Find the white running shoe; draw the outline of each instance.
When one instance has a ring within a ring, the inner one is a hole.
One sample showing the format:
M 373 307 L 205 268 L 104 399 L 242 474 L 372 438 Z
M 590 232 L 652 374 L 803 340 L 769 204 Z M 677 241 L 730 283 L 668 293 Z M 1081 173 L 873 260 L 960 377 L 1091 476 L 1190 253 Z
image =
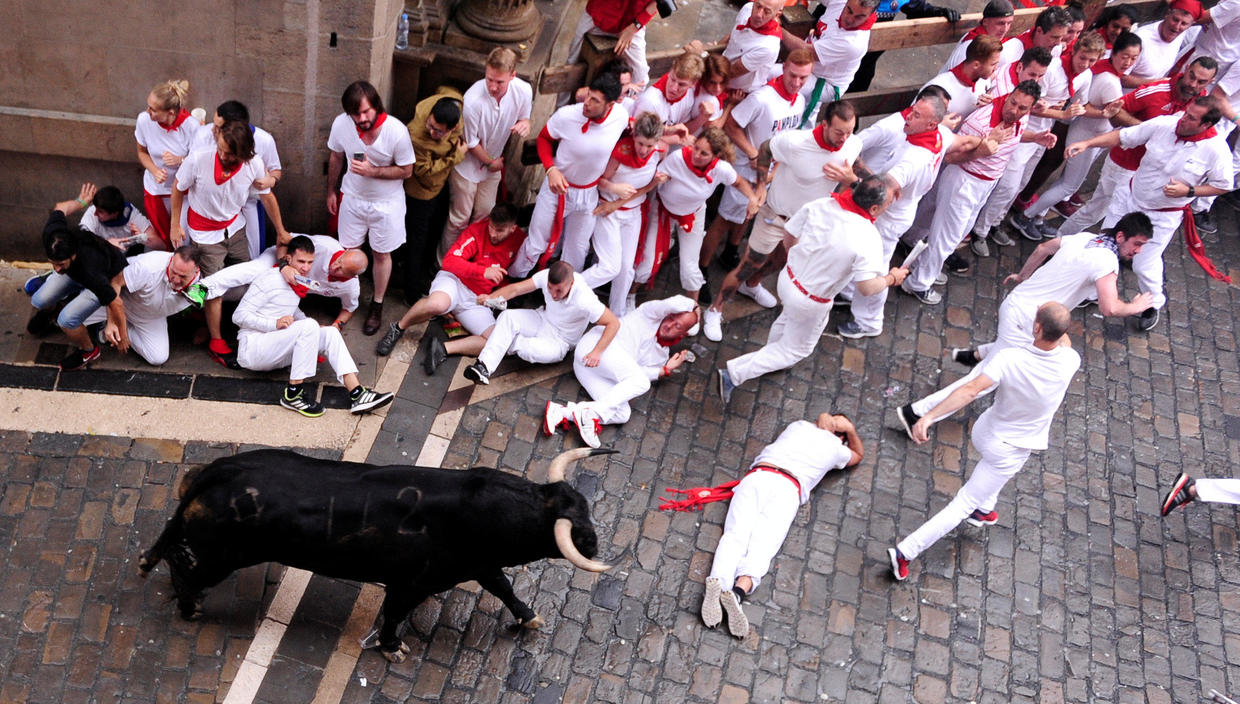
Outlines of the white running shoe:
M 721 311 L 715 311 L 708 308 L 703 314 L 702 326 L 704 331 L 705 337 L 712 342 L 720 342 L 722 339 L 722 332 L 721 328 L 722 320 L 722 315 Z
M 778 298 L 760 284 L 751 287 L 743 283 L 737 288 L 737 292 L 747 296 L 751 298 L 761 306 L 765 308 L 772 308 L 778 305 Z
M 591 408 L 579 404 L 572 410 L 573 421 L 576 425 L 581 438 L 590 448 L 599 448 L 601 444 L 599 436 L 601 429 L 601 418 L 598 413 Z
M 557 428 L 569 417 L 569 409 L 565 406 L 552 401 L 548 401 L 545 410 L 543 431 L 546 436 L 553 436 Z

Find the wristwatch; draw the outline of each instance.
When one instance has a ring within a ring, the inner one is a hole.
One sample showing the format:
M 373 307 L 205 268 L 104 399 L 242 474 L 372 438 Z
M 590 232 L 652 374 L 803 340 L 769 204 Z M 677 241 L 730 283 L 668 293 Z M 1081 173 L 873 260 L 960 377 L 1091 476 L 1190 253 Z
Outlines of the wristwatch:
M 1196 197 L 1195 196 L 1195 187 L 1189 184 L 1188 188 L 1187 197 L 1192 198 Z
M 635 27 L 639 30 L 643 29 L 645 25 L 638 19 L 634 19 L 633 23 Z

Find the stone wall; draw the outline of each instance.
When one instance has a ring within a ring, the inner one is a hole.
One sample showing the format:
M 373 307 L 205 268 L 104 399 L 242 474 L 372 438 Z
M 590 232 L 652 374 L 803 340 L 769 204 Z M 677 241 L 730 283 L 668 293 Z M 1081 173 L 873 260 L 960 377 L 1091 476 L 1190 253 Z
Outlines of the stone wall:
M 7 31 L 0 45 L 0 202 L 0 257 L 41 259 L 38 233 L 52 203 L 74 196 L 81 181 L 118 185 L 132 202 L 140 202 L 142 169 L 137 161 L 132 127 L 152 85 L 177 76 L 190 80 L 190 105 L 204 107 L 209 115 L 222 100 L 237 99 L 248 105 L 253 120 L 275 136 L 286 173 L 276 192 L 288 227 L 296 232 L 325 230 L 326 140 L 332 119 L 340 112 L 339 96 L 349 82 L 365 77 L 390 96 L 396 19 L 403 0 L 356 0 L 348 3 L 329 0 L 259 0 L 170 4 L 148 0 L 96 3 L 73 0 L 0 0 Z

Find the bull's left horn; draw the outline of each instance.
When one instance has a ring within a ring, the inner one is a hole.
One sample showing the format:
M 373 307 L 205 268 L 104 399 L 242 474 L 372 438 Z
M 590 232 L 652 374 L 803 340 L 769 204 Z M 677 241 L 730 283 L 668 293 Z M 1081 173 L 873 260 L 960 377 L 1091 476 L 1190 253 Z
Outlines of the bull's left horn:
M 612 454 L 618 451 L 607 448 L 593 448 L 585 447 L 562 452 L 553 459 L 548 470 L 548 481 L 552 483 L 565 481 L 566 471 L 568 465 L 573 462 L 591 456 L 605 454 Z
M 599 573 L 612 569 L 610 565 L 587 558 L 579 552 L 573 543 L 571 536 L 572 522 L 566 518 L 560 518 L 555 521 L 554 532 L 557 544 L 564 558 L 578 568 L 588 571 Z

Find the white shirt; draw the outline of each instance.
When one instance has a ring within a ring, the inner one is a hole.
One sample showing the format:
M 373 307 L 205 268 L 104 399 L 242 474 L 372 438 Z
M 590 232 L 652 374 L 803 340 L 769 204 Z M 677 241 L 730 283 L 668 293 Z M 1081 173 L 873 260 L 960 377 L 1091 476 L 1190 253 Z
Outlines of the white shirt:
M 1101 111 L 1108 103 L 1121 98 L 1124 93 L 1119 77 L 1110 73 L 1093 74 L 1088 91 L 1088 103 Z M 1074 129 L 1074 135 L 1081 135 L 1070 141 L 1082 141 L 1105 133 L 1115 129 L 1107 118 L 1092 118 L 1081 116 L 1072 122 Z
M 767 201 L 776 213 L 787 218 L 810 201 L 826 197 L 835 190 L 838 182 L 826 178 L 823 173 L 823 167 L 828 164 L 854 163 L 861 150 L 861 141 L 856 135 L 850 135 L 838 150 L 830 151 L 820 146 L 812 130 L 787 130 L 777 134 L 770 140 L 770 147 L 773 158 L 779 164 L 769 188 Z
M 694 310 L 696 303 L 685 296 L 677 295 L 664 299 L 645 302 L 621 318 L 621 327 L 608 349 L 622 349 L 646 371 L 649 378 L 654 381 L 661 376 L 661 370 L 670 358 L 671 349 L 658 343 L 657 336 L 658 330 L 664 318 L 674 313 L 688 312 Z
M 847 30 L 841 27 L 838 20 L 846 6 L 846 0 L 831 0 L 816 27 L 816 34 L 811 45 L 816 56 L 811 74 L 840 89 L 841 95 L 851 83 L 869 44 L 870 29 Z M 815 81 L 806 81 L 804 92 L 812 91 Z
M 274 138 L 270 133 L 260 127 L 249 125 L 253 136 L 255 153 L 262 158 L 267 170 L 272 171 L 283 169 Z M 214 130 L 209 126 L 205 126 L 196 133 L 193 151 L 209 148 L 216 149 L 217 143 Z
M 340 298 L 342 302 L 342 310 L 350 312 L 354 311 L 359 307 L 360 289 L 359 279 L 355 276 L 343 281 L 330 280 L 329 269 L 332 257 L 345 249 L 336 238 L 322 235 L 308 235 L 315 247 L 314 261 L 307 277 L 319 285 L 312 292 L 319 295 Z M 298 235 L 290 233 L 292 237 Z
M 1096 298 L 1096 282 L 1103 277 L 1120 272 L 1118 256 L 1107 246 L 1100 244 L 1090 244 L 1100 235 L 1084 232 L 1077 234 L 1061 237 L 1059 249 L 1053 257 L 1009 293 L 1006 300 L 1016 302 L 1031 320 L 1037 307 L 1048 301 L 1056 301 L 1071 310 L 1085 300 Z
M 642 92 L 635 103 L 632 115 L 634 120 L 644 112 L 651 112 L 657 115 L 665 125 L 673 125 L 687 123 L 697 114 L 697 106 L 701 102 L 695 99 L 695 90 L 691 86 L 679 100 L 674 102 L 669 102 L 664 93 L 658 86 L 651 85 Z
M 691 147 L 685 147 L 664 158 L 657 171 L 668 174 L 669 178 L 657 188 L 658 196 L 663 207 L 669 212 L 678 216 L 684 216 L 695 212 L 702 207 L 718 185 L 722 184 L 731 185 L 737 180 L 737 173 L 731 164 L 718 158 L 704 176 L 699 176 L 690 169 Z
M 919 201 L 933 186 L 941 169 L 945 155 L 955 139 L 955 134 L 943 125 L 938 125 L 941 147 L 937 153 L 924 147 L 912 144 L 905 137 L 896 152 L 895 161 L 886 172 L 901 187 L 901 193 L 875 221 L 876 228 L 888 238 L 898 237 L 904 233 L 913 222 Z
M 1072 79 L 1070 88 L 1070 82 L 1061 59 L 1057 59 L 1052 62 L 1040 84 L 1042 88 L 1042 100 L 1048 105 L 1055 105 L 1061 102 L 1065 103 L 1071 99 L 1071 103 L 1080 103 L 1085 95 L 1078 92 L 1083 88 L 1087 90 L 1092 71 L 1087 70 L 1082 72 Z M 1031 113 L 1029 119 L 1027 129 L 1034 131 L 1043 131 L 1051 129 L 1055 122 L 1053 118 L 1036 116 Z
M 546 129 L 552 138 L 558 140 L 554 162 L 560 172 L 569 183 L 582 188 L 598 180 L 606 168 L 612 151 L 621 135 L 628 125 L 628 114 L 620 104 L 613 104 L 600 122 L 586 119 L 583 104 L 570 104 L 556 110 L 546 124 Z
M 744 131 L 755 149 L 760 148 L 763 143 L 785 129 L 792 129 L 799 125 L 805 104 L 804 96 L 798 94 L 792 102 L 782 97 L 771 85 L 764 85 L 751 93 L 732 109 L 731 116 Z M 738 148 L 735 164 L 748 166 L 748 158 Z
M 1220 72 L 1240 59 L 1240 22 L 1236 21 L 1240 14 L 1240 0 L 1222 0 L 1210 8 L 1211 24 L 1203 26 L 1195 45 L 1197 56 L 1205 55 L 1216 59 L 1220 65 Z
M 180 157 L 186 157 L 193 149 L 197 132 L 203 129 L 203 125 L 191 116 L 186 118 L 177 129 L 169 131 L 151 119 L 147 112 L 138 114 L 135 129 L 135 137 L 138 144 L 146 148 L 154 164 L 166 171 L 167 176 L 162 184 L 156 182 L 154 177 L 149 170 L 144 170 L 143 182 L 144 190 L 153 195 L 170 195 L 179 166 L 175 165 L 164 165 L 162 157 L 165 151 Z
M 614 183 L 623 183 L 639 189 L 649 185 L 657 170 L 665 152 L 662 144 L 652 153 L 644 166 L 634 168 L 619 162 L 615 172 L 609 180 Z M 623 210 L 629 210 L 641 206 L 646 200 L 649 194 L 644 194 L 631 200 L 625 205 L 620 208 Z M 602 200 L 609 201 L 619 200 L 621 196 L 599 188 L 599 195 Z
M 590 324 L 597 322 L 607 308 L 589 287 L 580 273 L 574 272 L 572 285 L 568 294 L 560 301 L 553 300 L 548 290 L 549 271 L 545 269 L 533 275 L 532 280 L 536 287 L 543 292 L 545 303 L 543 314 L 545 322 L 559 339 L 570 345 L 576 344 Z
M 116 226 L 106 226 L 98 219 L 95 206 L 91 205 L 84 211 L 80 223 L 81 227 L 104 239 L 111 240 L 124 240 L 135 236 L 128 226 L 132 225 L 136 227 L 139 236 L 144 236 L 147 229 L 152 226 L 148 218 L 135 206 L 127 204 L 125 209 L 128 213 L 128 224 Z
M 1224 189 L 1231 189 L 1233 181 L 1232 156 L 1224 138 L 1218 135 L 1196 141 L 1183 141 L 1176 136 L 1175 129 L 1181 113 L 1156 117 L 1137 125 L 1121 129 L 1119 133 L 1121 147 L 1126 149 L 1145 144 L 1146 151 L 1131 181 L 1132 195 L 1136 204 L 1144 209 L 1153 210 L 1182 207 L 1193 199 L 1185 197 L 1173 198 L 1164 195 L 1162 188 L 1172 177 L 1193 187 L 1205 184 Z
M 902 115 L 898 112 L 882 118 L 856 134 L 862 145 L 860 156 L 868 167 L 875 173 L 885 173 L 895 162 L 896 152 L 906 140 L 903 132 L 905 121 Z
M 290 315 L 299 320 L 305 317 L 299 308 L 300 298 L 283 277 L 279 269 L 273 268 L 259 275 L 250 285 L 233 315 L 233 322 L 240 328 L 239 335 L 244 335 L 275 331 L 280 318 Z
M 1163 41 L 1159 33 L 1160 20 L 1140 26 L 1134 31 L 1142 40 L 1140 55 L 1130 71 L 1131 75 L 1154 79 L 1166 77 L 1175 62 L 1184 39 L 1183 32 L 1170 42 Z
M 253 189 L 254 181 L 266 176 L 266 169 L 262 159 L 257 155 L 240 165 L 222 184 L 216 183 L 215 172 L 218 157 L 216 149 L 204 149 L 192 153 L 182 163 L 177 178 L 177 190 L 186 191 L 186 205 L 193 212 L 211 221 L 224 222 L 232 220 L 227 226 L 219 229 L 198 229 L 193 226 L 192 215 L 187 231 L 192 241 L 198 244 L 211 244 L 221 242 L 227 233 L 234 233 L 244 227 L 244 219 L 238 216 L 252 192 L 256 194 L 268 193 L 269 189 Z
M 781 41 L 781 36 L 761 33 L 748 26 L 753 6 L 751 2 L 745 4 L 739 11 L 733 24 L 728 43 L 721 55 L 730 61 L 740 58 L 742 64 L 748 72 L 731 78 L 728 83 L 728 88 L 751 92 L 766 82 L 767 70 L 777 62 Z M 744 25 L 744 29 L 736 28 Z
M 830 470 L 844 468 L 852 458 L 852 452 L 837 435 L 818 427 L 815 423 L 805 420 L 798 420 L 790 424 L 772 444 L 765 446 L 752 463 L 750 468 L 760 464 L 774 466 L 797 478 L 800 488 L 800 504 L 808 502 L 810 493 Z
M 168 280 L 167 270 L 174 253 L 154 251 L 128 258 L 128 263 L 123 272 L 125 287 L 121 294 L 127 316 L 143 320 L 154 320 L 168 317 L 190 306 L 190 300 L 173 289 Z
M 362 153 L 370 164 L 380 167 L 413 165 L 415 159 L 414 152 L 407 127 L 398 120 L 387 114 L 373 143 L 368 145 L 363 142 L 352 119 L 346 113 L 342 113 L 333 120 L 328 140 L 328 146 L 331 151 L 343 154 L 345 159 L 343 180 L 341 186 L 341 193 L 366 201 L 386 201 L 404 198 L 403 181 L 399 179 L 384 179 L 361 176 L 349 170 L 347 162 L 353 159 L 355 154 Z
M 464 142 L 469 149 L 481 145 L 484 151 L 493 157 L 502 156 L 514 125 L 520 120 L 530 118 L 532 105 L 532 88 L 529 83 L 519 78 L 514 78 L 509 84 L 504 96 L 497 102 L 486 90 L 486 79 L 475 82 L 466 92 L 463 98 L 462 120 Z M 490 173 L 482 162 L 469 151 L 464 158 L 455 168 L 458 174 L 473 183 L 483 182 Z
M 974 434 L 986 433 L 1017 447 L 1032 450 L 1047 449 L 1050 425 L 1081 362 L 1080 355 L 1071 348 L 1057 347 L 1049 351 L 1041 350 L 1031 344 L 1021 347 L 1007 347 L 987 356 L 978 370 L 997 384 L 994 404 L 982 414 L 974 425 Z
M 855 283 L 881 276 L 888 271 L 883 257 L 880 237 L 873 223 L 861 215 L 844 210 L 832 196 L 812 201 L 797 211 L 785 225 L 785 231 L 797 238 L 797 242 L 787 253 L 788 266 L 796 280 L 810 295 L 830 300 L 850 281 Z
M 934 85 L 939 86 L 945 89 L 951 97 L 947 107 L 947 112 L 965 116 L 974 110 L 980 96 L 986 93 L 989 81 L 981 80 L 972 85 L 965 85 L 952 71 L 948 70 L 931 79 L 925 86 Z

